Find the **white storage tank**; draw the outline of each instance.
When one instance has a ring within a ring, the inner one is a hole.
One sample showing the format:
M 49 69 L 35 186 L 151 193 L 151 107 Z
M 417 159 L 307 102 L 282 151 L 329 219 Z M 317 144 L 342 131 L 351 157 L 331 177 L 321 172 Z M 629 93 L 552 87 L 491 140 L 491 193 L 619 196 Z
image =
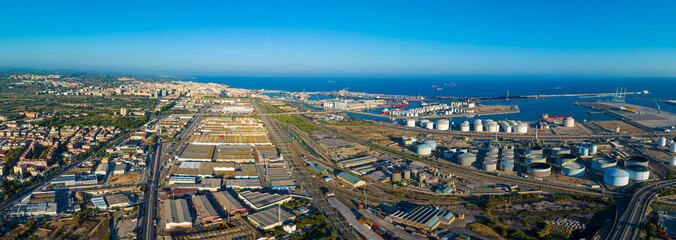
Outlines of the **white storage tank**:
M 432 122 L 427 122 L 426 124 L 426 128 L 430 130 L 434 129 L 434 123 Z
M 486 152 L 489 153 L 496 153 L 496 155 L 499 151 L 499 148 L 495 147 L 490 147 L 486 149 Z
M 609 169 L 615 169 L 617 164 L 616 160 L 605 158 L 594 158 L 591 165 L 593 170 L 599 171 L 602 172 Z
M 540 163 L 546 163 L 546 158 L 544 155 L 540 154 L 529 154 L 525 156 L 524 162 L 525 164 Z
M 409 170 L 404 170 L 403 173 L 403 178 L 407 180 L 411 178 L 411 171 Z
M 497 166 L 497 161 L 493 160 L 485 160 L 483 163 L 483 169 L 487 171 L 495 171 Z
M 527 133 L 528 131 L 528 125 L 523 123 L 516 126 L 516 132 L 519 133 Z
M 455 152 L 454 152 L 450 150 L 447 150 L 443 152 L 443 158 L 450 159 L 452 159 L 454 156 Z
M 555 147 L 551 149 L 550 152 L 552 156 L 556 156 L 560 154 L 570 154 L 570 148 L 562 147 Z
M 637 181 L 641 181 L 648 180 L 650 171 L 649 171 L 648 167 L 641 165 L 630 165 L 628 166 L 627 166 L 626 170 L 629 174 L 629 178 L 632 180 Z
M 509 172 L 513 171 L 514 166 L 514 162 L 505 161 L 501 161 L 500 166 L 500 170 L 503 171 Z
M 572 177 L 580 177 L 584 176 L 585 172 L 585 167 L 582 165 L 578 163 L 573 162 L 563 163 L 561 170 L 562 174 Z
M 431 155 L 432 147 L 428 144 L 420 144 L 416 146 L 416 152 L 418 155 L 427 156 Z
M 598 151 L 598 146 L 595 144 L 591 144 L 590 149 L 590 153 L 592 154 L 596 154 Z
M 437 122 L 437 129 L 440 130 L 445 131 L 449 130 L 450 123 L 449 120 L 445 119 L 442 119 Z
M 669 161 L 669 164 L 672 165 L 676 165 L 676 157 L 671 157 Z
M 406 123 L 408 127 L 415 127 L 416 123 L 416 120 L 412 119 L 407 119 L 407 122 Z
M 536 163 L 532 163 L 528 165 L 527 170 L 529 176 L 541 178 L 542 177 L 547 177 L 551 175 L 551 165 L 547 163 L 537 162 Z
M 426 127 L 428 122 L 430 121 L 426 119 L 422 119 L 424 120 L 420 120 L 420 127 L 424 128 Z
M 667 142 L 667 139 L 664 137 L 660 137 L 658 140 L 658 145 L 662 147 L 666 146 Z
M 492 132 L 494 133 L 499 132 L 499 128 L 500 129 L 498 124 L 494 123 L 489 123 L 487 126 L 487 130 L 488 132 Z
M 626 160 L 626 164 L 629 165 L 639 165 L 646 166 L 646 168 L 649 164 L 649 160 L 643 157 L 637 156 L 633 156 Z
M 464 121 L 466 122 L 461 123 L 460 127 L 460 131 L 465 132 L 471 131 L 470 130 L 470 125 L 468 121 Z
M 559 165 L 565 165 L 563 164 L 568 163 L 575 162 L 576 158 L 578 157 L 572 154 L 560 154 L 556 156 L 556 164 Z
M 569 118 L 564 119 L 563 123 L 564 127 L 574 127 L 574 122 L 575 122 L 573 118 L 571 117 L 567 117 Z
M 670 145 L 670 152 L 672 153 L 676 153 L 676 142 L 672 142 Z
M 431 150 L 436 150 L 437 146 L 437 145 L 436 141 L 432 140 L 424 140 L 423 143 L 426 144 L 430 145 L 431 146 Z
M 474 122 L 475 131 L 477 132 L 481 132 L 483 131 L 483 127 L 482 120 L 478 119 L 477 118 Z
M 625 186 L 628 184 L 629 180 L 629 173 L 626 171 L 619 169 L 609 169 L 604 171 L 604 182 L 607 184 L 614 186 Z
M 525 153 L 528 154 L 543 154 L 544 152 L 543 153 L 543 148 L 538 146 L 534 146 L 534 147 L 529 148 L 525 150 Z
M 458 164 L 462 165 L 460 166 L 465 166 L 467 167 L 473 165 L 476 160 L 476 155 L 472 153 L 464 153 L 459 155 L 458 154 L 457 160 L 458 158 Z

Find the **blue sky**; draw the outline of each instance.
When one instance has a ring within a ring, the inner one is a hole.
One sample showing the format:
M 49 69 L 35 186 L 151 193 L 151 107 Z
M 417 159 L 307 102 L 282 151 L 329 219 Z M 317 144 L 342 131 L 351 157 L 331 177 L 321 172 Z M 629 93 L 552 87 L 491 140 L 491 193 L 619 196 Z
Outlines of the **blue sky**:
M 649 1 L 367 1 L 136 1 L 3 1 L 0 5 L 0 66 L 171 74 L 212 75 L 292 76 L 422 76 L 477 75 L 618 76 L 676 76 L 676 1 L 668 0 Z

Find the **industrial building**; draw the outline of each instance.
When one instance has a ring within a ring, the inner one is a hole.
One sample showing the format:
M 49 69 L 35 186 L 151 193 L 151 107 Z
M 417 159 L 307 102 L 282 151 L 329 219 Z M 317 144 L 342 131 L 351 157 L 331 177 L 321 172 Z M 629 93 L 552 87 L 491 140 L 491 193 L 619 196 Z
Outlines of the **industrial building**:
M 270 186 L 274 190 L 284 190 L 295 189 L 296 185 L 292 178 L 288 169 L 284 167 L 268 167 L 264 169 L 266 170 L 265 174 Z
M 214 157 L 214 161 L 224 162 L 247 163 L 252 163 L 256 161 L 253 151 L 251 146 L 235 146 L 223 145 L 216 147 L 216 151 Z
M 113 169 L 113 174 L 117 175 L 121 175 L 126 173 L 128 165 L 123 163 L 118 163 L 120 164 L 115 164 L 114 171 Z
M 221 220 L 220 217 L 214 207 L 209 200 L 206 195 L 196 195 L 191 198 L 193 203 L 194 208 L 195 208 L 200 221 L 203 224 L 216 222 Z
M 259 179 L 225 179 L 226 182 L 225 187 L 229 189 L 233 189 L 237 190 L 244 189 L 260 189 L 263 187 L 262 186 Z
M 172 185 L 171 188 L 176 189 L 196 189 L 202 191 L 219 191 L 222 185 L 222 179 L 220 178 L 203 178 L 197 183 L 177 183 Z
M 251 222 L 252 225 L 258 228 L 266 231 L 282 225 L 286 221 L 291 221 L 295 219 L 294 215 L 278 208 L 271 208 L 263 211 L 248 215 L 247 219 Z
M 338 163 L 338 165 L 345 168 L 349 168 L 351 167 L 365 164 L 375 162 L 378 160 L 376 157 L 368 155 L 364 155 L 366 156 L 362 156 L 349 159 L 343 160 Z
M 171 165 L 169 169 L 169 175 L 182 176 L 209 177 L 228 174 L 234 174 L 235 168 L 235 164 L 231 162 L 202 162 L 186 161 L 176 165 Z
M 224 191 L 218 191 L 220 192 L 215 192 L 213 195 L 214 197 L 225 211 L 230 215 L 242 214 L 246 214 L 248 211 L 233 195 L 228 192 Z
M 344 182 L 348 184 L 353 187 L 359 187 L 365 185 L 365 181 L 358 178 L 346 172 L 340 172 L 335 176 Z
M 91 185 L 96 184 L 98 183 L 97 176 L 95 175 L 85 174 L 82 174 L 78 175 L 62 175 L 58 177 L 51 182 L 51 186 L 54 187 L 67 187 L 72 186 Z
M 91 200 L 95 208 L 97 208 L 101 210 L 104 210 L 108 208 L 108 206 L 103 197 L 93 197 Z
M 192 219 L 189 211 L 189 207 L 186 199 L 171 199 L 163 202 L 164 206 L 164 214 L 163 218 L 165 222 L 165 229 L 182 228 L 188 228 L 192 227 Z
M 110 208 L 114 208 L 125 207 L 130 205 L 130 202 L 128 198 L 123 194 L 116 194 L 112 195 L 106 196 L 106 200 L 108 205 Z
M 100 163 L 96 168 L 94 172 L 94 174 L 99 175 L 106 175 L 108 171 L 109 167 L 109 164 L 107 163 Z
M 235 171 L 235 173 L 234 177 L 240 179 L 240 178 L 247 179 L 259 179 L 257 167 L 252 163 L 246 163 L 244 164 L 240 164 L 240 165 L 239 169 Z
M 192 184 L 196 183 L 196 178 L 194 177 L 175 176 L 174 176 L 172 176 L 169 178 L 168 185 L 181 184 Z
M 56 196 L 56 192 L 52 191 L 48 191 L 46 192 L 33 192 L 28 196 L 24 198 L 18 203 L 12 206 L 9 210 L 9 215 L 16 217 L 28 216 L 51 215 L 56 215 L 58 210 L 57 207 L 57 203 L 55 202 Z
M 192 135 L 188 140 L 191 144 L 196 145 L 208 145 L 212 146 L 221 145 L 270 145 L 272 144 L 267 135 L 264 133 L 259 135 Z
M 286 195 L 274 194 L 257 192 L 247 191 L 243 191 L 238 193 L 238 197 L 248 206 L 252 209 L 256 211 L 264 210 L 277 205 L 280 205 L 292 200 L 292 196 Z
M 183 150 L 177 160 L 182 161 L 211 161 L 213 157 L 215 147 L 213 146 L 198 145 L 188 144 Z
M 275 147 L 271 145 L 256 145 L 255 148 L 257 152 L 260 161 L 267 161 L 278 156 L 278 153 Z
M 445 225 L 449 224 L 453 221 L 455 217 L 454 213 L 448 210 L 444 209 L 427 206 L 419 206 L 408 212 L 398 211 L 389 216 L 396 222 L 430 232 L 436 229 L 439 225 L 443 224 Z

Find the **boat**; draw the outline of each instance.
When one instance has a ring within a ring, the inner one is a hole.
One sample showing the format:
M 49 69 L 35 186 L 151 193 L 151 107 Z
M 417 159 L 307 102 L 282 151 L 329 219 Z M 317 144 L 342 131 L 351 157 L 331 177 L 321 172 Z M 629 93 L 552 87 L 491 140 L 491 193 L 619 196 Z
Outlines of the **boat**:
M 562 87 L 558 86 L 554 88 L 557 90 L 560 90 L 564 88 Z
M 437 88 L 436 90 L 440 91 L 444 89 L 442 88 Z
M 435 85 L 431 86 L 434 88 L 438 88 L 439 87 Z
M 381 114 L 385 114 L 386 115 L 390 113 L 389 109 L 386 108 L 382 110 L 381 113 Z
M 542 121 L 560 120 L 562 120 L 570 117 L 572 116 L 549 116 L 548 114 L 544 114 L 541 118 Z
M 328 82 L 331 83 L 335 83 L 336 81 L 329 80 Z
M 408 102 L 404 101 L 402 103 L 394 104 L 393 103 L 392 108 L 400 108 L 407 107 L 409 106 Z
M 446 86 L 456 86 L 455 82 L 453 82 L 449 84 L 450 83 L 443 84 Z

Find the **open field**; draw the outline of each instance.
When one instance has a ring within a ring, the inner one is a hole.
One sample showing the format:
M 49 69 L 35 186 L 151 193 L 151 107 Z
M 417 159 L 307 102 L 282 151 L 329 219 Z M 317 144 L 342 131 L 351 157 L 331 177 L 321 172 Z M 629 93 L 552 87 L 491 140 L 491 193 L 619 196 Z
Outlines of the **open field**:
M 595 121 L 594 123 L 608 131 L 614 131 L 615 127 L 620 127 L 620 131 L 622 132 L 635 133 L 643 133 L 644 131 L 629 124 L 625 122 L 615 120 L 617 121 Z
M 132 173 L 134 174 L 114 175 L 110 176 L 109 184 L 113 185 L 114 184 L 120 184 L 135 183 L 141 180 L 142 176 L 142 173 Z

